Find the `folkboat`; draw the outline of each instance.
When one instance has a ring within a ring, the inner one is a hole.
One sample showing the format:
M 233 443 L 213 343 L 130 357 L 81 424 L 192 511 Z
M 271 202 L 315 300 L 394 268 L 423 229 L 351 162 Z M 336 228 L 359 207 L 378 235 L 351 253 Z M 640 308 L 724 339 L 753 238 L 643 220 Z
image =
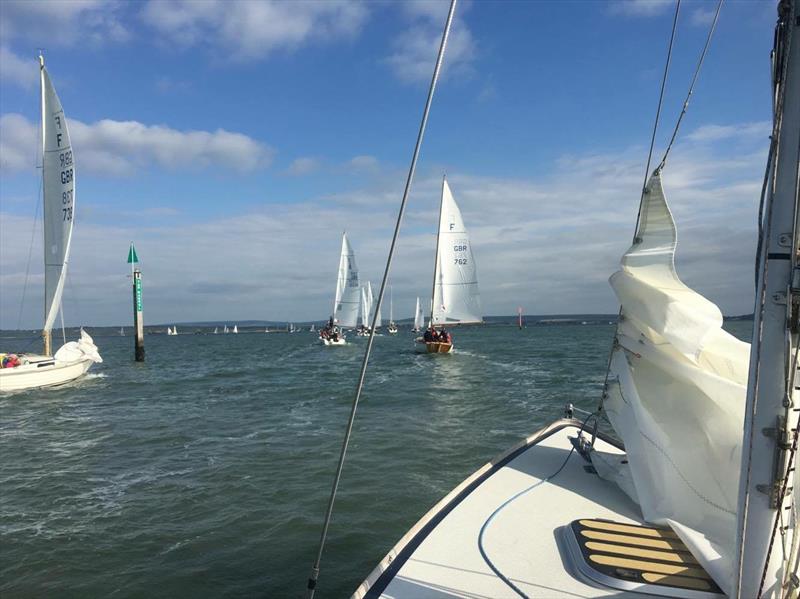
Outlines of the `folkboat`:
M 333 331 L 328 326 L 320 330 L 320 340 L 326 346 L 342 346 L 346 344 L 345 329 L 356 327 L 358 318 L 360 286 L 359 275 L 354 252 L 345 233 L 343 233 L 335 296 L 332 319 Z
M 459 210 L 446 179 L 443 178 L 436 249 L 435 254 L 430 323 L 428 330 L 434 332 L 438 326 L 482 323 L 481 309 L 476 267 L 469 236 Z M 452 338 L 448 341 L 427 341 L 424 336 L 414 339 L 417 351 L 425 353 L 449 353 L 453 350 Z
M 581 414 L 568 405 L 564 417 L 531 435 L 480 468 L 439 502 L 403 536 L 357 590 L 353 597 L 643 597 L 775 599 L 798 597 L 800 546 L 798 530 L 798 368 L 800 284 L 800 201 L 798 191 L 800 152 L 800 0 L 781 0 L 772 56 L 773 127 L 759 215 L 752 347 L 723 330 L 720 308 L 681 282 L 674 261 L 678 232 L 662 186 L 667 155 L 644 182 L 634 240 L 609 281 L 621 306 L 599 409 Z M 606 417 L 616 434 L 606 434 L 599 424 Z
M 43 206 L 45 303 L 44 324 L 41 332 L 44 344 L 43 354 L 17 354 L 15 360 L 19 365 L 0 369 L 0 391 L 13 391 L 60 385 L 74 380 L 86 373 L 92 364 L 103 361 L 90 335 L 81 329 L 79 341 L 65 342 L 57 352 L 52 353 L 52 328 L 60 311 L 70 252 L 75 213 L 75 158 L 71 145 L 65 113 L 44 64 L 44 58 L 40 55 L 39 59 L 42 121 L 42 186 Z

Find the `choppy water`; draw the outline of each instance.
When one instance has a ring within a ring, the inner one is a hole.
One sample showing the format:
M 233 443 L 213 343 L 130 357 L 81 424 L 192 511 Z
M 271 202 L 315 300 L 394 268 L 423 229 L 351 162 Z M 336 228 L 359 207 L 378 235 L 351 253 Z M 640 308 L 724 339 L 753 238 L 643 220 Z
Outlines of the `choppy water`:
M 147 363 L 133 363 L 132 338 L 94 334 L 105 360 L 75 385 L 38 392 L 0 396 L 0 594 L 4 597 L 303 597 L 365 342 L 362 338 L 342 348 L 323 348 L 312 333 L 274 334 L 147 336 Z M 320 574 L 318 597 L 347 597 L 407 529 L 449 490 L 488 459 L 560 415 L 565 402 L 588 408 L 595 405 L 603 378 L 612 326 L 483 327 L 456 331 L 456 353 L 448 356 L 416 355 L 409 330 L 377 339 Z M 748 336 L 750 323 L 733 323 L 734 333 Z

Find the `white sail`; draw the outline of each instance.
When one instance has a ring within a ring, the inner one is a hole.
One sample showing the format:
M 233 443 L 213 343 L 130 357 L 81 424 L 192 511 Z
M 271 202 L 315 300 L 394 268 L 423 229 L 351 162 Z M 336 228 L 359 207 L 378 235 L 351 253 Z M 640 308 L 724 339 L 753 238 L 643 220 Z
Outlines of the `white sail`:
M 604 410 L 624 442 L 637 500 L 647 522 L 671 525 L 724 591 L 734 577 L 737 501 L 749 347 L 722 329 L 722 315 L 717 306 L 682 283 L 675 269 L 676 228 L 663 193 L 660 174 L 651 176 L 643 202 L 636 240 L 623 257 L 620 270 L 609 279 L 623 309 L 610 365 L 611 379 Z
M 232 332 L 234 333 L 238 333 L 238 326 L 236 325 L 234 325 L 233 330 Z
M 419 297 L 417 297 L 416 304 L 414 320 L 414 329 L 421 330 L 424 325 L 424 316 L 420 302 Z
M 60 307 L 69 256 L 74 217 L 75 199 L 75 163 L 64 112 L 46 69 L 42 64 L 40 69 L 41 77 L 43 141 L 43 187 L 44 209 L 43 214 L 45 278 L 45 317 L 43 329 L 46 333 L 51 330 Z
M 438 325 L 457 323 L 482 323 L 482 314 L 475 262 L 468 233 L 464 225 L 460 211 L 445 179 L 443 183 L 439 227 L 437 257 L 434 288 L 433 324 Z
M 367 285 L 367 296 L 369 308 L 369 313 L 373 315 L 373 308 L 377 309 L 377 308 L 371 284 L 368 280 Z M 376 329 L 382 327 L 382 322 L 380 310 L 378 308 L 377 312 Z
M 339 269 L 338 274 L 333 316 L 335 324 L 345 328 L 353 328 L 357 325 L 359 306 L 360 281 L 354 253 L 345 234 L 343 234 Z
M 366 286 L 361 288 L 361 314 L 362 326 L 366 328 L 369 327 L 370 304 Z

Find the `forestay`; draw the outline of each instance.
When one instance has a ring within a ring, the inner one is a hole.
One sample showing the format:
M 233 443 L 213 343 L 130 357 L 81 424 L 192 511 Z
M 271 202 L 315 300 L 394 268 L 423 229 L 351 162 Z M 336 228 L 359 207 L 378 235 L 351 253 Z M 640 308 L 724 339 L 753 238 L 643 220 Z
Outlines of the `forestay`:
M 354 328 L 357 324 L 359 305 L 360 281 L 354 253 L 345 234 L 343 233 L 341 253 L 334 307 L 334 323 L 344 328 Z
M 51 330 L 60 307 L 66 274 L 72 233 L 75 202 L 75 165 L 65 115 L 46 68 L 41 65 L 41 78 L 43 139 L 44 256 L 45 266 L 45 318 L 43 330 L 47 332 Z
M 682 283 L 675 269 L 676 227 L 664 195 L 659 171 L 650 178 L 642 202 L 640 221 L 634 243 L 621 259 L 621 269 L 609 279 L 621 305 L 621 317 L 610 366 L 611 381 L 604 407 L 614 427 L 624 441 L 635 491 L 625 484 L 628 473 L 618 472 L 611 475 L 640 505 L 646 521 L 671 525 L 723 590 L 730 591 L 736 547 L 736 515 L 744 408 L 750 346 L 722 330 L 722 314 L 717 306 Z
M 438 238 L 438 246 L 433 298 L 433 324 L 438 325 L 454 323 L 482 323 L 482 314 L 475 262 L 471 247 L 469 235 L 464 225 L 460 211 L 445 179 L 443 183 Z

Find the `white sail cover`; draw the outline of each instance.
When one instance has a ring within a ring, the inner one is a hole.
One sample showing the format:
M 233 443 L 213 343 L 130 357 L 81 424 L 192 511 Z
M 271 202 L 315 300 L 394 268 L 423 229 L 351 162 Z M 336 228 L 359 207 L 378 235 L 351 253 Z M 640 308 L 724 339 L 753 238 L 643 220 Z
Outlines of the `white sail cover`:
M 420 330 L 424 325 L 424 316 L 420 302 L 419 297 L 417 297 L 416 304 L 414 320 L 414 328 Z
M 647 522 L 671 525 L 722 589 L 729 593 L 736 550 L 736 516 L 744 410 L 750 346 L 722 330 L 722 315 L 717 306 L 682 283 L 675 270 L 674 259 L 677 238 L 675 225 L 663 192 L 659 172 L 650 178 L 641 211 L 641 219 L 635 242 L 621 259 L 621 268 L 609 281 L 621 303 L 622 314 L 611 362 L 611 379 L 604 409 L 625 445 L 637 500 Z
M 443 183 L 438 240 L 438 247 L 433 298 L 433 324 L 438 325 L 454 323 L 482 323 L 482 314 L 475 262 L 468 233 L 464 225 L 460 211 L 445 179 Z
M 357 324 L 359 309 L 360 281 L 354 253 L 345 234 L 343 234 L 340 262 L 338 274 L 333 316 L 335 324 L 347 328 L 354 328 Z
M 45 317 L 43 329 L 47 332 L 51 330 L 60 307 L 66 274 L 74 219 L 75 197 L 75 164 L 64 112 L 46 69 L 42 64 L 41 75 L 43 146 L 43 189 L 44 209 L 43 213 L 45 280 Z

